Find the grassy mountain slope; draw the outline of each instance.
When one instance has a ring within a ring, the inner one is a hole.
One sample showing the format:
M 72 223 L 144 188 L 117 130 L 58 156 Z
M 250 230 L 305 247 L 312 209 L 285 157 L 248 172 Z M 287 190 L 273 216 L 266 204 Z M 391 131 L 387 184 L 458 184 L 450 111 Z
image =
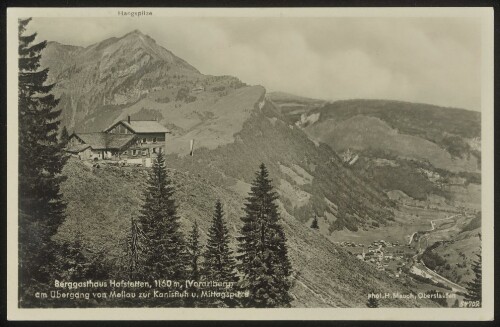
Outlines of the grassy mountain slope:
M 357 115 L 344 120 L 338 121 L 333 118 L 326 119 L 322 117 L 322 121 L 306 127 L 306 131 L 316 139 L 330 145 L 335 149 L 339 151 L 344 151 L 350 148 L 356 151 L 361 151 L 369 149 L 374 150 L 388 151 L 404 158 L 411 158 L 423 161 L 429 161 L 433 166 L 454 171 L 475 171 L 477 166 L 476 159 L 464 160 L 455 158 L 448 152 L 436 144 L 424 138 L 418 136 L 403 134 L 392 128 L 385 122 L 376 117 L 365 115 Z
M 465 218 L 460 220 L 458 224 L 454 225 L 449 222 L 445 222 L 438 226 L 446 232 L 438 234 L 437 238 L 433 239 L 433 244 L 431 248 L 430 262 L 426 264 L 443 276 L 453 281 L 462 285 L 466 285 L 474 279 L 475 275 L 472 269 L 473 264 L 481 250 L 481 212 L 477 212 L 475 216 Z
M 480 137 L 481 132 L 480 119 L 480 113 L 461 109 L 440 107 L 431 105 L 397 101 L 379 100 L 347 100 L 330 103 L 321 108 L 309 113 L 320 112 L 322 116 L 322 120 L 332 119 L 338 122 L 343 121 L 358 115 L 362 115 L 379 118 L 393 128 L 398 130 L 400 134 L 414 135 L 438 144 L 454 155 L 459 156 L 459 154 L 447 143 L 450 136 L 458 136 L 464 138 L 471 138 Z
M 347 166 L 377 183 L 385 191 L 399 190 L 415 199 L 424 200 L 432 195 L 444 196 L 459 202 L 469 202 L 468 195 L 474 196 L 467 190 L 470 183 L 480 184 L 480 171 L 481 143 L 480 139 L 481 121 L 481 113 L 458 109 L 397 101 L 375 100 L 351 100 L 331 102 L 318 106 L 309 106 L 303 100 L 301 110 L 290 114 L 286 109 L 286 103 L 294 101 L 292 96 L 282 96 L 273 101 L 282 111 L 288 120 L 303 129 L 313 141 L 326 143 L 343 158 Z M 355 162 L 350 161 L 356 156 Z
M 398 204 L 402 203 L 414 207 L 459 212 L 464 209 L 473 213 L 481 209 L 481 172 L 480 168 L 481 148 L 481 113 L 464 110 L 395 101 L 371 100 L 352 100 L 329 103 L 314 107 L 303 101 L 301 107 L 294 111 L 288 111 L 287 103 L 294 102 L 293 97 L 280 96 L 273 102 L 281 108 L 288 121 L 303 129 L 312 140 L 329 145 L 343 159 L 345 167 L 357 174 L 371 180 Z M 442 258 L 435 270 L 447 278 L 463 285 L 473 278 L 471 264 L 480 248 L 479 227 L 475 225 L 462 232 L 456 229 L 471 219 L 467 216 L 460 219 L 458 223 L 449 220 L 450 228 L 444 228 L 429 244 L 442 241 L 431 251 Z M 331 237 L 347 240 L 373 239 L 377 234 L 379 238 L 388 239 L 397 233 L 400 213 L 396 210 L 396 224 L 354 234 L 346 231 L 334 232 Z M 425 222 L 418 215 L 413 223 Z M 320 230 L 327 235 L 324 224 L 320 223 Z M 412 225 L 405 233 L 412 232 Z
M 266 163 L 271 173 L 275 176 L 286 210 L 300 221 L 306 222 L 315 214 L 329 219 L 331 230 L 346 228 L 355 230 L 375 220 L 382 224 L 392 219 L 392 212 L 385 208 L 391 204 L 386 195 L 371 185 L 369 181 L 361 178 L 351 171 L 345 168 L 333 150 L 327 146 L 314 144 L 301 129 L 282 120 L 279 111 L 270 103 L 266 101 L 261 107 L 257 102 L 249 119 L 244 122 L 242 130 L 234 135 L 235 142 L 227 144 L 221 143 L 214 149 L 203 148 L 195 149 L 195 157 L 185 158 L 167 149 L 167 159 L 171 167 L 181 169 L 207 178 L 218 184 L 230 186 L 237 190 L 245 189 L 244 184 L 252 181 L 255 168 L 262 162 Z
M 455 238 L 453 240 L 446 242 L 440 242 L 438 246 L 432 251 L 444 259 L 444 264 L 436 267 L 435 269 L 438 273 L 452 281 L 460 284 L 461 285 L 466 285 L 474 279 L 475 275 L 472 269 L 472 265 L 477 259 L 477 255 L 480 251 L 481 241 L 478 235 L 481 231 L 477 229 L 472 231 L 461 233 Z
M 329 144 L 339 151 L 349 146 L 349 139 L 353 139 L 353 146 L 358 147 L 364 142 L 372 142 L 364 147 L 374 148 L 382 148 L 404 156 L 418 154 L 428 160 L 433 160 L 435 155 L 442 157 L 441 162 L 436 160 L 437 166 L 448 167 L 451 159 L 457 162 L 451 162 L 451 170 L 477 171 L 481 168 L 475 165 L 480 158 L 481 116 L 479 112 L 470 111 L 461 109 L 440 107 L 432 105 L 386 100 L 347 100 L 331 102 L 323 102 L 309 99 L 297 100 L 291 95 L 271 93 L 268 97 L 278 106 L 290 121 L 306 129 L 311 136 Z M 404 153 L 405 146 L 422 150 L 426 147 L 434 148 L 423 154 L 419 151 L 415 153 Z M 300 110 L 294 111 L 288 111 L 288 103 L 300 103 Z M 387 143 L 375 146 L 377 142 Z M 368 138 L 373 135 L 373 140 Z
M 109 262 L 115 267 L 114 271 L 117 277 L 123 276 L 126 271 L 126 239 L 130 230 L 130 219 L 137 216 L 141 202 L 147 168 L 129 167 L 124 168 L 110 167 L 92 168 L 77 160 L 70 160 L 64 169 L 64 174 L 69 177 L 62 186 L 63 197 L 69 203 L 67 219 L 59 231 L 57 240 L 72 240 L 77 232 L 81 233 L 84 247 L 91 252 L 105 251 Z M 292 293 L 294 298 L 293 307 L 364 307 L 368 292 L 393 292 L 410 293 L 411 281 L 389 279 L 386 275 L 375 270 L 372 266 L 365 264 L 332 243 L 317 232 L 306 228 L 281 207 L 281 212 L 290 250 L 290 255 L 294 268 Z M 243 194 L 239 194 L 230 187 L 221 187 L 195 174 L 169 168 L 169 173 L 176 188 L 175 196 L 178 204 L 183 228 L 186 232 L 196 218 L 200 227 L 203 243 L 205 242 L 213 208 L 216 199 L 221 199 L 225 210 L 231 236 L 235 237 L 241 225 Z M 381 305 L 394 307 L 435 306 L 434 302 L 423 300 L 411 301 L 407 300 L 383 299 Z
M 54 92 L 60 99 L 59 107 L 63 111 L 62 118 L 63 124 L 71 130 L 88 131 L 101 131 L 119 117 L 125 109 L 145 99 L 166 109 L 171 107 L 180 108 L 188 103 L 195 102 L 198 98 L 213 101 L 226 94 L 228 90 L 235 89 L 244 85 L 237 78 L 226 76 L 217 77 L 204 75 L 186 62 L 158 44 L 153 39 L 139 31 L 134 31 L 119 38 L 111 38 L 84 48 L 68 46 L 53 42 L 49 43 L 42 56 L 41 65 L 49 68 L 49 82 L 57 82 Z M 202 87 L 201 92 L 191 92 L 198 87 Z M 138 109 L 150 109 L 146 106 Z

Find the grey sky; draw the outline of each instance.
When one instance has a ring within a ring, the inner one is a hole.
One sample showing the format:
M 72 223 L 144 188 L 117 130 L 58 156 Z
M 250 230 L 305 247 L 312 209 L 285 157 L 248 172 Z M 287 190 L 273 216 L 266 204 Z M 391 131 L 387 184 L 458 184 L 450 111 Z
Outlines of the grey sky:
M 68 44 L 87 46 L 113 36 L 120 36 L 134 29 L 138 29 L 154 38 L 159 43 L 206 74 L 236 76 L 246 83 L 263 85 L 270 91 L 282 91 L 304 96 L 332 100 L 358 98 L 392 99 L 480 110 L 481 100 L 481 27 L 479 19 L 474 18 L 171 18 L 34 18 L 28 31 L 37 31 L 40 38 Z

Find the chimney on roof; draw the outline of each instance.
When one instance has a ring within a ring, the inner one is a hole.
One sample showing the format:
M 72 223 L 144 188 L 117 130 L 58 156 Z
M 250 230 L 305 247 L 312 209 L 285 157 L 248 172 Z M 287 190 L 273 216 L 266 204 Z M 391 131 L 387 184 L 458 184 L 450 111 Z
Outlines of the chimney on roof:
M 128 115 L 127 117 L 127 121 L 130 125 L 131 118 L 130 120 L 130 115 Z

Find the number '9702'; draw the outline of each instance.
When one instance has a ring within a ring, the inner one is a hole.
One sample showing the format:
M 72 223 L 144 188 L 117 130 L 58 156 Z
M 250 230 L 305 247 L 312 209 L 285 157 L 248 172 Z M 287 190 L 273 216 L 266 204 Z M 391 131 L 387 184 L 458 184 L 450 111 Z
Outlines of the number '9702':
M 465 308 L 477 308 L 481 307 L 481 302 L 479 301 L 463 301 L 460 303 L 460 307 Z

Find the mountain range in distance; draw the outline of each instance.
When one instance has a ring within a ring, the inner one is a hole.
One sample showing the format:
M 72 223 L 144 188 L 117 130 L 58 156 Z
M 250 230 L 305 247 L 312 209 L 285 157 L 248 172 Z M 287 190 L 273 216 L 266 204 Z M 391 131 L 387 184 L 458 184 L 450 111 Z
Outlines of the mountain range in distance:
M 205 75 L 146 35 L 137 30 L 118 38 L 110 38 L 87 47 L 70 46 L 50 41 L 42 54 L 42 67 L 49 67 L 49 82 L 56 83 L 54 93 L 59 98 L 63 124 L 71 131 L 88 132 L 99 131 L 128 116 L 132 119 L 155 119 L 172 131 L 166 147 L 167 163 L 177 187 L 181 211 L 187 229 L 196 218 L 206 228 L 215 196 L 222 198 L 231 226 L 238 226 L 241 213 L 241 202 L 247 194 L 256 169 L 262 161 L 267 165 L 280 198 L 280 206 L 290 244 L 292 261 L 304 267 L 294 284 L 295 306 L 363 306 L 368 291 L 419 287 L 404 281 L 393 281 L 355 258 L 337 244 L 341 235 L 379 235 L 392 232 L 391 227 L 419 219 L 405 211 L 407 206 L 437 210 L 459 208 L 480 210 L 480 112 L 385 100 L 350 100 L 333 102 L 305 98 L 277 92 L 267 93 L 265 87 L 247 85 L 236 77 Z M 80 164 L 71 161 L 65 169 L 68 178 L 62 192 L 69 204 L 68 220 L 59 232 L 60 239 L 71 238 L 78 222 L 85 224 L 88 234 L 83 238 L 92 247 L 101 242 L 111 249 L 127 235 L 129 216 L 140 207 L 142 179 L 104 170 L 93 174 Z M 436 305 L 431 300 L 413 303 L 387 300 L 387 306 Z M 309 227 L 314 215 L 320 218 L 320 231 L 312 231 Z M 195 140 L 195 156 L 189 156 L 189 140 Z M 359 272 L 347 278 L 348 267 L 357 267 Z M 123 188 L 129 192 L 106 186 L 105 181 Z M 106 227 L 92 233 L 94 224 Z M 104 201 L 102 197 L 125 200 Z M 90 207 L 77 202 L 92 203 Z

